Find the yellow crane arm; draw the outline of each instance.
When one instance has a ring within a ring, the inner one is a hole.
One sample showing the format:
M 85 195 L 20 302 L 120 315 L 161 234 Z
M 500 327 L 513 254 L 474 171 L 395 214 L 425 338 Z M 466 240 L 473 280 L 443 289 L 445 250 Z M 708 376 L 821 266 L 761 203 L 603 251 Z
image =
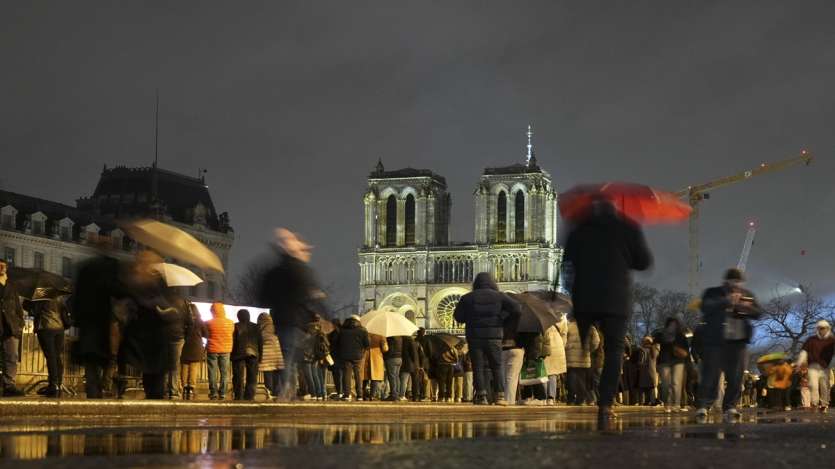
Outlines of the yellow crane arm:
M 804 150 L 799 155 L 795 157 L 773 163 L 763 163 L 759 167 L 733 175 L 721 178 L 705 183 L 688 187 L 675 193 L 678 197 L 685 197 L 689 195 L 696 195 L 714 189 L 735 183 L 752 177 L 786 168 L 799 163 L 810 164 L 813 158 L 811 154 Z

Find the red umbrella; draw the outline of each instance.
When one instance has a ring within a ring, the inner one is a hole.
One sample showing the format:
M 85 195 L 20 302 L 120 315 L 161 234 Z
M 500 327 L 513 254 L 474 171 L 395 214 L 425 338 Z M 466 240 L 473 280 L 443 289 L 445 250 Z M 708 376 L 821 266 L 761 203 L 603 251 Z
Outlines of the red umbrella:
M 678 222 L 688 218 L 692 210 L 690 206 L 678 198 L 675 194 L 655 189 L 648 186 L 638 184 L 618 182 L 579 185 L 560 195 L 559 206 L 563 218 L 573 221 L 579 221 L 589 214 L 593 203 L 601 198 L 610 201 L 620 213 L 636 222 L 643 223 L 663 223 Z

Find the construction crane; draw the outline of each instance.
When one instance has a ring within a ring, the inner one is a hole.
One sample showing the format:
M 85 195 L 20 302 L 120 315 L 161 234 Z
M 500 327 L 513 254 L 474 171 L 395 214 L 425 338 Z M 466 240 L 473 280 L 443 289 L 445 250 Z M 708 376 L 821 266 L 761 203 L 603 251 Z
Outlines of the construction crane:
M 737 267 L 741 271 L 745 271 L 750 253 L 752 248 L 757 229 L 754 221 L 748 223 L 748 227 L 749 226 L 746 237 Z
M 700 293 L 700 263 L 698 230 L 699 208 L 701 202 L 710 198 L 709 191 L 722 187 L 744 181 L 759 175 L 784 169 L 802 163 L 808 166 L 812 160 L 812 156 L 804 149 L 798 156 L 773 163 L 763 163 L 755 169 L 749 170 L 701 184 L 691 186 L 675 194 L 680 197 L 686 197 L 692 209 L 689 221 L 689 293 L 693 298 Z

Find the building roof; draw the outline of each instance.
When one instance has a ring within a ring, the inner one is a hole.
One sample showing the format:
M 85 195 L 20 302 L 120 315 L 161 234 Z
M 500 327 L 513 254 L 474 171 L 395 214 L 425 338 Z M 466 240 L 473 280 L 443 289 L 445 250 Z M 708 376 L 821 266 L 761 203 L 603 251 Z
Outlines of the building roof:
M 524 164 L 516 164 L 500 167 L 489 167 L 484 169 L 483 175 L 504 175 L 527 174 L 542 174 L 545 172 L 536 164 L 535 160 L 531 162 L 534 163 L 530 165 Z
M 374 171 L 370 172 L 369 179 L 388 179 L 411 178 L 417 178 L 424 177 L 429 178 L 445 186 L 446 186 L 446 182 L 445 178 L 427 169 L 417 169 L 409 167 L 390 171 L 386 171 L 381 161 L 379 161 Z
M 216 211 L 208 189 L 203 179 L 184 175 L 156 167 L 127 168 L 121 165 L 114 168 L 104 168 L 92 197 L 78 199 L 78 207 L 100 215 L 118 218 L 153 216 L 157 209 L 175 221 L 186 224 L 195 223 L 195 208 L 200 204 L 205 210 L 205 223 L 211 229 L 221 231 L 228 229 L 223 218 Z
M 104 233 L 116 228 L 114 221 L 107 217 L 97 216 L 90 212 L 68 205 L 57 202 L 8 191 L 0 190 L 0 207 L 10 205 L 18 211 L 14 226 L 22 227 L 27 217 L 39 211 L 47 216 L 46 231 L 51 233 L 53 225 L 66 217 L 73 221 L 73 237 L 77 238 L 82 227 L 95 223 Z

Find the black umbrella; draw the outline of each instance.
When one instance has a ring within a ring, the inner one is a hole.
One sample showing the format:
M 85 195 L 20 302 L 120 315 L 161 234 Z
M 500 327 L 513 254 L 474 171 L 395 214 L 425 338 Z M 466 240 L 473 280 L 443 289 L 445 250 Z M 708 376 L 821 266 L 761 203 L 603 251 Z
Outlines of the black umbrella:
M 32 300 L 54 299 L 60 296 L 70 294 L 72 290 L 72 284 L 62 276 L 41 270 L 18 267 L 10 267 L 8 274 L 9 281 L 13 283 L 17 289 L 18 295 L 24 298 Z
M 521 313 L 517 329 L 518 332 L 530 332 L 539 333 L 543 332 L 561 320 L 563 314 L 567 312 L 566 307 L 565 300 L 555 296 L 554 301 L 547 301 L 538 294 L 530 292 L 521 294 L 511 294 L 509 295 L 521 304 Z
M 427 334 L 424 339 L 428 341 L 430 348 L 429 356 L 436 357 L 451 349 L 463 347 L 465 343 L 464 339 L 455 335 L 446 333 L 439 333 L 437 334 Z

